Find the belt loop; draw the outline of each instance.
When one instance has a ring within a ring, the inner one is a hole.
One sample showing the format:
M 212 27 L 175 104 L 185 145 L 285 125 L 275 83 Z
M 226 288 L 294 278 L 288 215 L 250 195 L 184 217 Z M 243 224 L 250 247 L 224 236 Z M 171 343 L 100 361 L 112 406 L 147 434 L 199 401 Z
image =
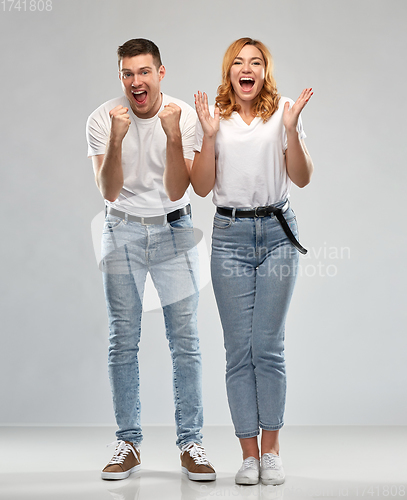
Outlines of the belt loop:
M 232 221 L 235 222 L 235 218 L 236 208 L 233 208 L 232 211 Z
M 105 203 L 105 218 L 107 215 L 107 206 Z
M 124 213 L 125 217 L 125 223 L 129 222 L 128 221 L 128 213 L 126 212 Z

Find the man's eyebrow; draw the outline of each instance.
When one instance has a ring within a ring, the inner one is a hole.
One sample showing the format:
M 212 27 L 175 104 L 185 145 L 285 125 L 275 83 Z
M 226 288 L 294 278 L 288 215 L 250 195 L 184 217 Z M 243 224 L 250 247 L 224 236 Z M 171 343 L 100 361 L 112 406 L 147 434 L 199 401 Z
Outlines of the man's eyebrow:
M 149 66 L 145 66 L 137 69 L 141 71 L 147 69 L 151 69 L 151 67 Z M 122 68 L 120 71 L 121 72 L 133 72 L 133 70 L 129 69 Z

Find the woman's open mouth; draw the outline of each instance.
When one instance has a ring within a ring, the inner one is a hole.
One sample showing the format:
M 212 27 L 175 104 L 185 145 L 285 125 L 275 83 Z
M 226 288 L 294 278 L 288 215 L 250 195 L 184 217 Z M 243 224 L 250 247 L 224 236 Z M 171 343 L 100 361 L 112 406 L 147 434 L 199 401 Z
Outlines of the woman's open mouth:
M 133 95 L 135 101 L 140 105 L 145 103 L 147 99 L 147 92 L 144 90 L 140 90 L 136 91 L 132 91 L 132 95 Z
M 249 77 L 243 77 L 239 79 L 239 83 L 241 87 L 244 92 L 249 92 L 251 91 L 253 87 L 255 82 L 253 78 Z

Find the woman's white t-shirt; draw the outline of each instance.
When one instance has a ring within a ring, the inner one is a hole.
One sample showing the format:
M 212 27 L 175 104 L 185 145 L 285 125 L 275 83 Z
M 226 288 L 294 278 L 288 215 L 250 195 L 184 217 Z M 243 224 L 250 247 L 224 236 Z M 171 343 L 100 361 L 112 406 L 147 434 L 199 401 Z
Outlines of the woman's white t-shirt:
M 265 124 L 261 117 L 255 117 L 250 125 L 246 124 L 237 112 L 233 113 L 229 120 L 221 119 L 215 145 L 216 169 L 216 178 L 213 190 L 213 202 L 217 207 L 251 208 L 269 205 L 277 203 L 288 198 L 291 182 L 286 170 L 285 153 L 287 146 L 287 139 L 286 130 L 283 124 L 283 111 L 285 102 L 289 102 L 291 107 L 295 102 L 290 99 L 281 96 L 278 109 Z M 194 149 L 200 153 L 203 139 L 203 131 L 198 119 L 196 128 Z M 300 115 L 298 122 L 297 129 L 300 139 L 305 139 L 305 135 Z M 213 117 L 214 106 L 210 106 L 210 112 Z

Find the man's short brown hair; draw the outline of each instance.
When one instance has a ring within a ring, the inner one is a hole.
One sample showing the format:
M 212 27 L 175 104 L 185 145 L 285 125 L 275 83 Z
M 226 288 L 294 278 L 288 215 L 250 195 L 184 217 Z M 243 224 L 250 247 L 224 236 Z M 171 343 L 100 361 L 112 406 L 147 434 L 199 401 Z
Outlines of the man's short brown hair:
M 122 45 L 118 47 L 117 51 L 119 68 L 120 68 L 120 61 L 125 57 L 133 57 L 138 55 L 147 54 L 151 54 L 158 70 L 162 64 L 160 53 L 158 47 L 152 41 L 141 38 L 129 40 Z

